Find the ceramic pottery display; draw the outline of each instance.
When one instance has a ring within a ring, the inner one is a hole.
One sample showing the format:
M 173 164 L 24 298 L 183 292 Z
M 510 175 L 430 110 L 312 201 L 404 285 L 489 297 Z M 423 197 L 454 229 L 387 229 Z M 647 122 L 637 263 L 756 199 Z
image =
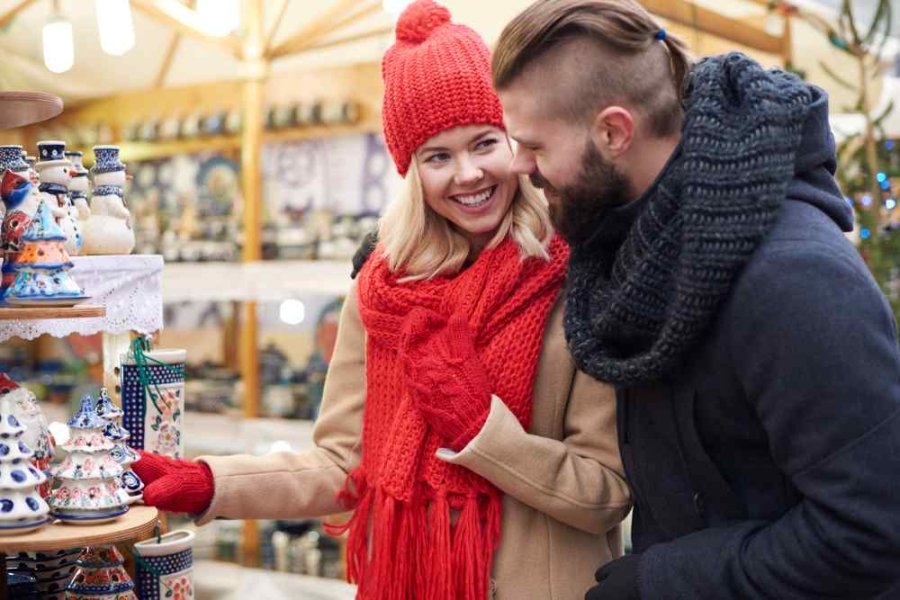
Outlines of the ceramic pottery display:
M 83 165 L 83 154 L 79 151 L 67 151 L 65 154 L 72 164 L 72 179 L 69 185 L 70 212 L 77 224 L 78 246 L 82 254 L 85 254 L 83 247 L 83 230 L 90 215 L 89 197 L 90 189 L 90 183 L 87 170 Z
M 114 404 L 105 388 L 101 388 L 96 408 L 97 414 L 107 422 L 104 433 L 115 445 L 110 455 L 123 467 L 123 472 L 120 478 L 119 499 L 125 504 L 131 504 L 142 499 L 143 483 L 137 474 L 131 469 L 131 465 L 141 459 L 140 455 L 127 445 L 130 435 L 127 429 L 120 426 L 123 410 Z
M 47 203 L 41 202 L 28 229 L 22 237 L 23 246 L 12 268 L 17 271 L 15 282 L 6 292 L 5 299 L 9 304 L 20 306 L 71 306 L 84 300 L 88 297 L 67 272 L 73 265 L 64 246 L 65 237 L 53 218 Z
M 9 378 L 7 374 L 0 372 L 0 395 L 9 398 L 14 416 L 27 429 L 21 438 L 34 454 L 31 460 L 33 466 L 48 476 L 48 480 L 39 486 L 39 491 L 42 497 L 46 498 L 50 491 L 49 468 L 51 461 L 55 455 L 55 442 L 42 412 L 33 393 Z
M 94 186 L 91 201 L 91 212 L 84 229 L 84 251 L 90 255 L 130 254 L 135 244 L 135 236 L 130 213 L 126 207 L 124 193 L 126 178 L 125 165 L 119 161 L 119 148 L 115 146 L 94 146 L 95 164 L 91 170 Z
M 82 244 L 81 234 L 76 220 L 73 215 L 71 201 L 69 195 L 69 185 L 72 179 L 73 164 L 65 156 L 65 142 L 59 141 L 40 141 L 38 147 L 40 160 L 36 163 L 35 168 L 40 178 L 39 191 L 39 197 L 50 206 L 53 216 L 65 237 L 64 247 L 70 255 L 77 255 L 80 251 Z
M 27 173 L 17 172 L 13 169 L 6 169 L 0 181 L 0 194 L 5 210 L 2 228 L 0 232 L 0 251 L 3 259 L 2 276 L 2 286 L 0 292 L 4 293 L 13 283 L 16 277 L 16 273 L 13 267 L 17 259 L 23 243 L 21 239 L 31 223 L 39 203 L 37 196 L 33 192 L 36 188 L 28 178 Z M 3 149 L 7 147 L 0 147 L 0 155 Z
M 35 600 L 39 598 L 37 588 L 36 578 L 32 575 L 19 573 L 7 573 L 7 582 L 9 597 L 18 600 Z
M 71 549 L 52 552 L 31 552 L 8 556 L 6 560 L 7 571 L 22 574 L 28 574 L 36 578 L 37 596 L 40 600 L 61 600 L 65 598 L 65 591 L 68 586 L 77 567 L 76 561 L 82 549 Z
M 114 545 L 104 545 L 85 548 L 77 560 L 78 567 L 68 588 L 66 598 L 70 600 L 137 600 L 134 590 L 134 583 L 123 566 L 124 561 L 122 556 Z
M 97 415 L 93 400 L 90 395 L 85 395 L 78 410 L 68 423 L 71 438 L 61 447 L 69 453 L 61 464 L 53 468 L 54 488 L 48 501 L 54 516 L 66 523 L 77 524 L 89 524 L 110 521 L 125 513 L 128 507 L 118 498 L 119 483 L 123 470 L 121 466 L 110 454 L 115 445 L 103 433 L 107 422 Z
M 125 426 L 132 435 L 128 443 L 131 447 L 175 458 L 184 458 L 183 424 L 184 406 L 184 369 L 186 358 L 186 350 L 157 350 L 144 353 L 145 361 L 137 361 L 131 352 L 121 355 L 120 387 Z M 141 369 L 150 385 L 146 389 L 141 382 Z
M 138 590 L 142 600 L 164 600 L 172 598 L 190 600 L 194 598 L 192 575 L 193 568 L 192 551 L 195 534 L 187 530 L 176 530 L 161 536 L 158 541 L 156 538 L 139 542 L 134 545 L 134 552 L 140 558 L 136 561 Z
M 15 535 L 36 529 L 49 521 L 49 508 L 36 488 L 47 480 L 46 475 L 31 464 L 33 452 L 22 439 L 25 428 L 12 413 L 12 404 L 7 395 L 0 399 L 0 535 Z

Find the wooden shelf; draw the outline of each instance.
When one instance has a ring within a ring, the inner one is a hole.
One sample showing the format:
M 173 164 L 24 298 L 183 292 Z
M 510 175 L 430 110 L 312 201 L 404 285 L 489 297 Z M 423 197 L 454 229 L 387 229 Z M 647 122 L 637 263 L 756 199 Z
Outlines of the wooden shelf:
M 34 320 L 55 319 L 88 318 L 105 317 L 106 311 L 105 306 L 89 305 L 78 305 L 70 307 L 0 307 L 0 320 Z
M 131 506 L 129 511 L 114 521 L 96 525 L 68 525 L 56 521 L 33 532 L 14 536 L 0 536 L 0 552 L 8 554 L 31 551 L 38 552 L 75 548 L 101 544 L 110 544 L 128 541 L 149 536 L 157 525 L 160 514 L 155 507 L 139 506 Z
M 164 140 L 152 142 L 139 142 L 125 141 L 119 142 L 122 159 L 129 162 L 163 158 L 176 155 L 215 151 L 238 151 L 241 147 L 242 139 L 240 135 L 218 135 L 216 136 L 204 136 L 188 139 Z M 264 131 L 262 135 L 262 143 L 298 141 L 362 133 L 374 133 L 380 131 L 378 122 L 362 122 L 357 124 L 299 127 Z

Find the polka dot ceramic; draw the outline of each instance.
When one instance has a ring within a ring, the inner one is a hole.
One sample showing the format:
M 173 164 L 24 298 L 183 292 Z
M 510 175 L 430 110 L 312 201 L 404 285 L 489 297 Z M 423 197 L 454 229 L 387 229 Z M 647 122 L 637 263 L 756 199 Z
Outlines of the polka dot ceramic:
M 149 365 L 146 369 L 150 382 L 156 386 L 148 391 L 154 395 L 155 403 L 145 394 L 133 356 L 126 354 L 122 356 L 120 379 L 123 409 L 125 413 L 123 425 L 131 434 L 128 446 L 179 459 L 184 456 L 184 447 L 182 434 L 184 409 L 184 366 L 187 353 L 183 350 L 157 350 L 146 353 Z
M 176 530 L 161 536 L 160 540 L 152 539 L 136 543 L 134 549 L 136 560 L 138 588 L 142 599 L 151 600 L 174 598 L 189 600 L 193 599 L 194 595 L 192 576 L 192 547 L 194 539 L 194 532 L 186 530 Z
M 48 521 L 49 508 L 36 487 L 46 482 L 46 475 L 34 467 L 31 462 L 34 453 L 21 438 L 27 429 L 12 413 L 12 404 L 8 395 L 0 398 L 0 535 L 13 535 L 36 529 Z

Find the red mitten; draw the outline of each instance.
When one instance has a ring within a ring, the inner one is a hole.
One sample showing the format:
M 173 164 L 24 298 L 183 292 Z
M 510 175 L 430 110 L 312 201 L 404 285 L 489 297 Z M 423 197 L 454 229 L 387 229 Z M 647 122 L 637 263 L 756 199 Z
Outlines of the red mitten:
M 468 326 L 466 316 L 456 312 L 447 322 L 437 313 L 423 309 L 415 309 L 408 317 L 401 337 L 401 357 L 414 401 L 427 423 L 453 450 L 458 451 L 465 447 L 480 430 L 487 418 L 491 402 L 491 385 L 486 371 L 477 354 L 474 337 Z
M 214 491 L 214 479 L 208 466 L 204 463 L 175 459 L 139 450 L 141 459 L 133 464 L 132 468 L 144 483 L 143 498 L 145 504 L 156 507 L 164 511 L 180 513 L 197 514 L 204 512 L 209 506 L 212 500 Z

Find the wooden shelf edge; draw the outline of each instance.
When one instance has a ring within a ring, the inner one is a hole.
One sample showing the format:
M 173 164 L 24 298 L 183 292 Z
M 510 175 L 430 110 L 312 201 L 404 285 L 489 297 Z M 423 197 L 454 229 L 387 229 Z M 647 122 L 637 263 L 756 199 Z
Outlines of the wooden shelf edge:
M 106 313 L 105 307 L 101 305 L 77 305 L 70 307 L 0 307 L 0 321 L 11 320 L 36 320 L 57 319 L 90 318 L 104 317 Z
M 147 536 L 153 532 L 159 519 L 159 511 L 153 507 L 139 505 L 131 507 L 129 511 L 114 521 L 96 525 L 67 525 L 56 521 L 33 532 L 21 535 L 0 537 L 0 552 L 10 554 L 29 551 L 36 552 L 77 548 L 93 545 L 123 542 Z

